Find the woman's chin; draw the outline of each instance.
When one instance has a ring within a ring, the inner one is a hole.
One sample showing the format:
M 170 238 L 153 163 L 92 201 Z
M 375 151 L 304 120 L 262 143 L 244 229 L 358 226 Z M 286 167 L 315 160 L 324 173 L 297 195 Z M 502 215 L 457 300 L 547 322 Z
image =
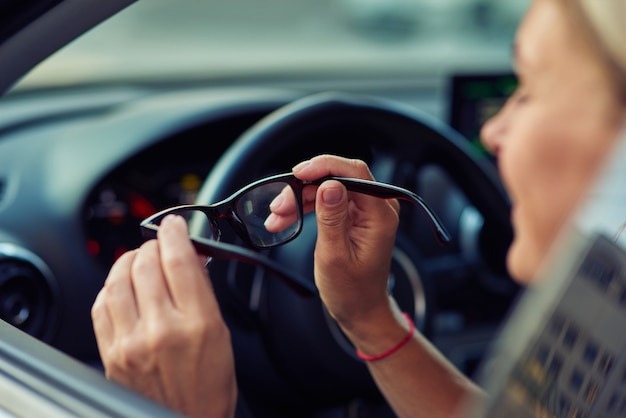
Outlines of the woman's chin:
M 509 273 L 514 280 L 520 284 L 525 285 L 531 284 L 535 280 L 538 267 L 538 262 L 531 252 L 524 250 L 524 245 L 517 240 L 514 240 L 507 254 L 507 268 Z

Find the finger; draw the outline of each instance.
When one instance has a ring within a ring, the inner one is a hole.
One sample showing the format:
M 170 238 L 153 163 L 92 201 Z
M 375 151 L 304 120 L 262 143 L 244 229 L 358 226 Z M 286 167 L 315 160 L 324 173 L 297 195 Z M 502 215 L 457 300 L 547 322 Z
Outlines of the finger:
M 207 312 L 207 308 L 213 311 L 218 310 L 217 302 L 213 294 L 206 271 L 199 266 L 196 253 L 189 239 L 187 225 L 181 216 L 167 216 L 159 228 L 158 238 L 165 277 L 175 306 L 181 310 L 191 310 L 197 312 Z
M 291 187 L 285 187 L 272 201 L 269 206 L 270 211 L 275 214 L 281 216 L 289 216 L 297 212 L 297 206 L 295 194 Z
M 393 240 L 399 219 L 392 205 L 387 201 L 353 193 L 348 193 L 343 185 L 336 181 L 326 181 L 319 187 L 316 202 L 316 208 L 318 228 L 318 241 L 323 249 L 332 252 L 327 254 L 325 259 L 331 259 L 351 256 L 355 250 L 354 246 L 363 246 L 368 247 L 380 245 L 379 240 Z M 373 241 L 365 235 L 353 233 L 357 230 L 362 231 L 369 231 L 377 239 Z
M 298 219 L 298 208 L 295 193 L 291 187 L 285 187 L 272 201 L 269 206 L 270 213 L 263 223 L 267 231 L 275 233 L 279 232 L 293 225 Z
M 108 313 L 105 300 L 105 293 L 102 289 L 96 298 L 91 310 L 91 317 L 100 357 L 104 359 L 106 358 L 106 352 L 113 342 L 114 332 L 112 321 Z
M 302 197 L 303 213 L 309 213 L 315 209 L 315 202 L 316 194 L 318 186 L 314 185 L 306 185 L 302 190 L 301 195 Z M 271 206 L 270 208 L 272 212 L 285 217 L 292 216 L 292 220 L 294 214 L 297 210 L 295 200 L 295 196 L 292 205 L 291 202 L 287 201 L 290 204 L 286 204 L 283 209 L 283 203 L 281 202 L 279 208 L 278 206 L 275 211 Z M 277 206 L 279 205 L 277 202 Z
M 374 178 L 365 162 L 357 159 L 352 159 L 331 155 L 320 155 L 299 164 L 292 169 L 295 176 L 302 180 L 315 180 L 330 175 L 357 178 L 368 180 L 374 180 Z
M 163 310 L 173 306 L 173 303 L 168 284 L 165 278 L 159 247 L 157 240 L 151 240 L 146 242 L 141 246 L 133 263 L 132 268 L 132 280 L 136 295 L 138 309 L 140 317 L 151 318 L 157 318 L 162 314 Z
M 320 155 L 309 160 L 299 164 L 293 168 L 294 175 L 303 180 L 315 180 L 330 175 L 363 179 L 368 180 L 374 180 L 374 178 L 365 162 L 357 159 L 349 159 L 342 157 L 331 155 Z M 398 213 L 400 209 L 400 203 L 395 199 L 364 199 L 364 195 L 360 195 L 356 193 L 352 193 L 349 195 L 354 196 L 354 200 L 362 206 L 371 204 L 375 205 L 379 208 L 389 205 Z M 305 193 L 307 189 L 303 190 L 303 200 L 304 214 L 312 210 L 312 203 L 317 195 L 310 193 Z M 388 203 L 379 203 L 383 201 Z
M 264 222 L 264 226 L 268 232 L 277 233 L 282 231 L 290 227 L 298 221 L 298 214 L 284 215 L 279 215 L 271 212 Z
M 102 306 L 111 322 L 111 327 L 114 333 L 120 335 L 126 335 L 130 333 L 138 319 L 139 313 L 134 290 L 131 278 L 131 273 L 132 265 L 136 257 L 136 251 L 129 251 L 120 257 L 115 263 L 111 269 L 107 278 L 105 284 L 98 297 L 98 306 Z
M 318 188 L 318 198 L 316 201 L 316 214 L 318 229 L 318 237 L 316 251 L 331 252 L 327 255 L 332 255 L 332 259 L 346 259 L 350 256 L 349 226 L 349 211 L 347 191 L 343 185 L 336 181 L 326 181 Z M 329 259 L 326 254 L 318 254 L 324 259 Z

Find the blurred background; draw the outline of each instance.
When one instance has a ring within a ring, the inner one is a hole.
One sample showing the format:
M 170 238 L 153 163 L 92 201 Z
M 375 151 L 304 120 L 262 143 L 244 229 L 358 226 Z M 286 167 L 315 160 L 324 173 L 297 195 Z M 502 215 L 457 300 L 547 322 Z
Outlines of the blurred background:
M 15 89 L 83 83 L 120 81 L 217 80 L 221 78 L 278 77 L 331 73 L 335 76 L 342 74 L 435 74 L 488 69 L 492 71 L 509 68 L 515 28 L 528 4 L 528 0 L 191 0 L 144 0 L 138 2 L 73 43 L 42 64 L 18 84 Z

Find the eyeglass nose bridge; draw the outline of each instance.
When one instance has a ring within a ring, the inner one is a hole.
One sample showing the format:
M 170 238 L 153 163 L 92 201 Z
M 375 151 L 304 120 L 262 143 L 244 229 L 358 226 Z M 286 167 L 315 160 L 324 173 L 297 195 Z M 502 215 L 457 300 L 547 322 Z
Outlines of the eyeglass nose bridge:
M 254 247 L 258 247 L 250 238 L 249 232 L 243 220 L 239 216 L 236 212 L 234 207 L 230 207 L 224 212 L 219 214 L 219 219 L 224 219 L 231 225 L 232 229 L 236 232 L 237 236 L 243 240 L 246 245 Z
M 210 222 L 212 230 L 213 239 L 216 241 L 221 241 L 221 236 L 222 234 L 218 224 L 215 218 L 210 218 Z

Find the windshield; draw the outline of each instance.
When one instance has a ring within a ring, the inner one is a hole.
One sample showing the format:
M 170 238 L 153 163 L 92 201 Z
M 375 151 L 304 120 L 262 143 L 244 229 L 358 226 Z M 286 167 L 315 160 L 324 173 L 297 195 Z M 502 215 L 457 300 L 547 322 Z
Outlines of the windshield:
M 400 72 L 409 74 L 509 68 L 514 31 L 527 5 L 527 0 L 198 0 L 141 0 L 100 25 L 41 64 L 20 82 L 16 88 L 111 81 L 166 81 L 174 79 L 211 79 L 223 77 L 256 77 L 266 75 L 345 73 Z

